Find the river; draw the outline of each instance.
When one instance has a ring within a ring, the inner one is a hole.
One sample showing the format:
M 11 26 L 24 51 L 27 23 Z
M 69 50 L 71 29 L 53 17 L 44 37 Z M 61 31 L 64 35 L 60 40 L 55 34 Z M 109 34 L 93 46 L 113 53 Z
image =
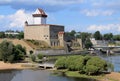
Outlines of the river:
M 0 81 L 94 81 L 96 80 L 81 78 L 72 78 L 64 76 L 61 75 L 61 76 L 54 75 L 52 72 L 53 71 L 43 70 L 1 70 L 0 73 Z M 114 71 L 116 72 L 120 72 L 120 54 L 116 54 L 113 56 L 114 55 L 110 56 L 102 55 L 100 56 L 107 61 L 111 62 L 114 66 Z
M 110 56 L 104 55 L 99 55 L 108 62 L 112 63 L 114 67 L 114 71 L 116 72 L 120 72 L 120 54 L 116 54 L 112 55 L 108 55 Z
M 72 78 L 64 76 L 59 76 L 52 74 L 52 71 L 42 70 L 4 70 L 0 71 L 0 81 L 96 81 L 94 80 L 82 78 Z

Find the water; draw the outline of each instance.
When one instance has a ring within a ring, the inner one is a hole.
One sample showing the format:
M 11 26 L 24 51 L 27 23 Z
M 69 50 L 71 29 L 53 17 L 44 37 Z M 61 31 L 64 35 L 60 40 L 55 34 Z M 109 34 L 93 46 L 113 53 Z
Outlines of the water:
M 108 62 L 112 63 L 114 67 L 114 71 L 116 72 L 120 72 L 120 54 L 116 54 L 112 55 L 108 55 L 110 56 L 104 55 L 100 56 Z
M 94 81 L 96 80 L 81 78 L 72 78 L 64 76 L 57 76 L 52 74 L 52 71 L 38 70 L 1 70 L 0 73 L 0 81 Z M 107 61 L 111 62 L 114 66 L 114 71 L 116 72 L 120 72 L 120 54 L 114 54 L 116 55 L 112 56 L 101 55 L 101 57 Z
M 0 71 L 0 81 L 95 81 L 95 80 L 80 78 L 72 78 L 64 76 L 61 76 L 53 75 L 51 71 L 39 70 L 8 70 L 4 71 Z

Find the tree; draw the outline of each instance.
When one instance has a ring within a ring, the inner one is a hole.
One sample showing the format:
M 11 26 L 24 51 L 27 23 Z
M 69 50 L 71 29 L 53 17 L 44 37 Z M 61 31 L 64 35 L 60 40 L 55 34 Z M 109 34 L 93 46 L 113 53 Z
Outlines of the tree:
M 5 33 L 4 32 L 0 32 L 0 38 L 5 38 Z
M 120 41 L 120 35 L 114 35 L 113 38 L 114 40 L 119 41 Z
M 70 31 L 72 32 L 67 32 L 65 33 L 67 37 L 75 37 L 76 31 L 74 30 Z
M 91 43 L 90 39 L 87 39 L 85 42 L 85 48 L 89 49 L 90 48 L 94 45 Z
M 38 59 L 42 59 L 43 58 L 43 54 L 39 54 L 37 55 Z
M 95 74 L 102 72 L 107 70 L 107 62 L 98 57 L 92 57 L 92 58 L 88 60 L 86 65 L 84 69 L 84 70 L 88 75 Z
M 36 60 L 36 56 L 35 55 L 31 55 L 31 59 L 34 63 Z
M 6 41 L 3 41 L 0 45 L 0 51 L 1 59 L 5 62 L 7 62 L 10 55 L 11 57 L 13 54 L 14 45 L 12 43 L 5 40 Z
M 33 51 L 31 50 L 29 52 L 31 56 L 33 53 Z
M 58 69 L 66 69 L 66 57 L 63 57 L 59 59 L 55 62 L 55 67 Z
M 91 37 L 91 33 L 81 32 L 80 36 L 82 40 L 82 44 L 84 45 L 82 45 L 84 49 L 86 41 L 86 40 L 90 38 Z
M 24 37 L 24 32 L 21 32 L 19 33 L 17 38 L 19 39 L 23 39 Z
M 71 36 L 75 36 L 76 32 L 75 30 L 72 30 L 70 33 Z
M 55 67 L 57 67 L 57 69 L 67 69 L 71 71 L 79 71 L 80 73 L 84 73 L 88 75 L 97 74 L 102 73 L 100 72 L 107 71 L 108 70 L 108 66 L 107 62 L 102 59 L 98 57 L 88 56 L 71 56 L 67 57 L 59 58 L 55 63 Z
M 113 38 L 113 34 L 111 33 L 106 33 L 108 34 L 104 34 L 104 36 L 103 36 L 105 40 L 112 40 Z
M 26 53 L 26 49 L 24 48 L 19 44 L 15 46 L 14 49 L 13 53 L 14 53 L 15 60 L 23 60 L 25 57 Z
M 0 59 L 5 62 L 13 62 L 21 60 L 24 60 L 26 52 L 25 47 L 24 49 L 21 45 L 17 45 L 15 47 L 11 42 L 4 40 L 6 41 L 3 41 L 0 45 Z
M 102 34 L 101 36 L 100 31 L 96 31 L 94 34 L 94 38 L 97 40 L 101 40 L 102 38 Z

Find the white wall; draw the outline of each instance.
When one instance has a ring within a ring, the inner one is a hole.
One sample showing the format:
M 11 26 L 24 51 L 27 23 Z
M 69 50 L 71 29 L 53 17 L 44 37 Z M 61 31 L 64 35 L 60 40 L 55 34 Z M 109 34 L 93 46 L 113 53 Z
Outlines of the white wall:
M 34 20 L 34 24 L 46 24 L 46 18 L 40 17 L 34 17 L 33 20 Z

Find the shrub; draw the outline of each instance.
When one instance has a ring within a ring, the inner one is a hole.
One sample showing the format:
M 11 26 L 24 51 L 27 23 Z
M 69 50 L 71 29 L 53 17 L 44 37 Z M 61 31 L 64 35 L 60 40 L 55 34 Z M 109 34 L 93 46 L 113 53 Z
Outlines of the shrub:
M 28 52 L 31 54 L 33 54 L 33 51 L 31 50 Z
M 88 60 L 86 65 L 85 68 L 85 72 L 88 74 L 94 74 L 102 72 L 107 70 L 107 62 L 98 57 L 92 57 L 92 58 Z
M 35 55 L 31 55 L 31 59 L 34 63 L 36 60 L 36 56 Z
M 37 55 L 38 59 L 42 59 L 43 58 L 43 54 L 39 54 Z
M 8 58 L 8 62 L 12 63 L 13 61 L 14 63 L 14 55 L 10 55 Z
M 58 69 L 66 69 L 66 57 L 61 57 L 63 58 L 59 58 L 55 63 L 55 67 Z
M 85 69 L 85 73 L 89 75 L 91 75 L 97 73 L 98 69 L 98 67 L 93 65 L 86 65 Z
M 70 57 L 66 57 L 60 58 L 56 61 L 55 66 L 57 69 L 67 69 L 71 71 L 79 71 L 81 73 L 85 73 L 89 75 L 100 73 L 107 70 L 108 69 L 107 66 L 107 62 L 98 57 L 84 56 L 68 56 Z

